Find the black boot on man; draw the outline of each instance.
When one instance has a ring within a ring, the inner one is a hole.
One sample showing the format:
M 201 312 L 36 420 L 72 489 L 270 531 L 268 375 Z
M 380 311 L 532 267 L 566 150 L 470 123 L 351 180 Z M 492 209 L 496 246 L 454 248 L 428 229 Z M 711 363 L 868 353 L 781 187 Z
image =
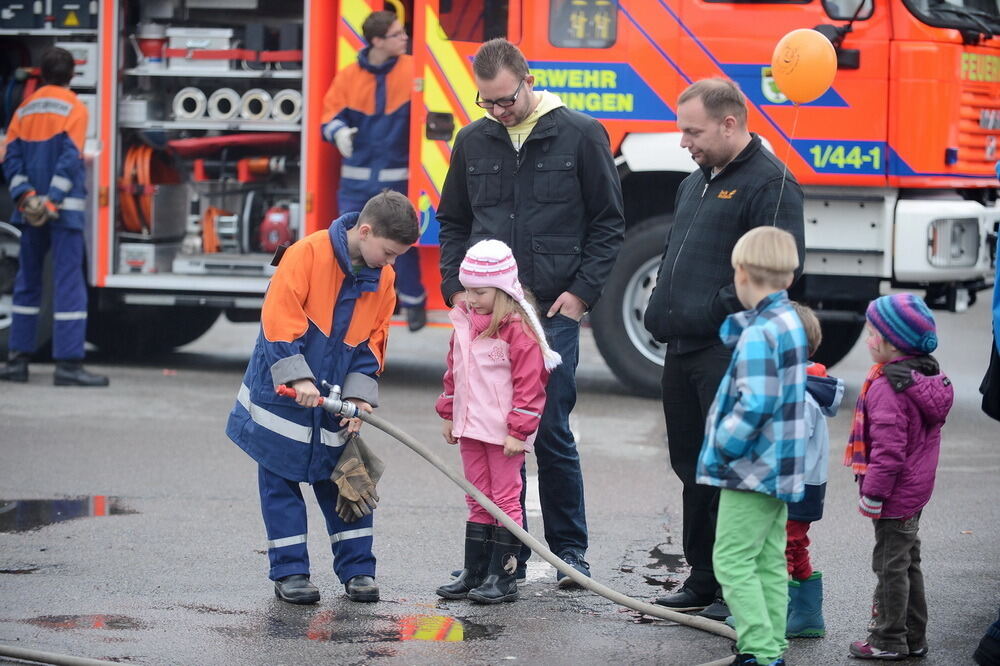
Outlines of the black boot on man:
M 491 557 L 489 544 L 494 535 L 494 526 L 472 522 L 466 522 L 465 540 L 464 567 L 453 582 L 441 586 L 435 591 L 439 596 L 449 599 L 466 599 L 469 592 L 482 584 L 486 576 Z
M 497 525 L 492 542 L 492 551 L 487 576 L 482 584 L 468 593 L 468 598 L 476 603 L 491 604 L 510 601 L 515 601 L 518 597 L 518 589 L 516 581 L 517 555 L 520 548 L 520 543 L 508 529 Z
M 29 355 L 19 352 L 12 352 L 6 365 L 0 369 L 0 380 L 22 383 L 28 382 L 28 371 Z
M 380 598 L 380 592 L 379 587 L 373 577 L 366 575 L 358 575 L 351 578 L 345 585 L 346 593 L 350 600 L 357 602 L 378 602 Z
M 54 376 L 54 385 L 65 386 L 105 387 L 109 385 L 109 381 L 108 377 L 91 373 L 85 370 L 80 361 L 57 361 Z
M 317 603 L 320 598 L 319 590 L 310 580 L 309 576 L 305 574 L 294 574 L 279 579 L 274 582 L 275 588 L 275 596 L 279 599 L 288 603 L 303 605 Z

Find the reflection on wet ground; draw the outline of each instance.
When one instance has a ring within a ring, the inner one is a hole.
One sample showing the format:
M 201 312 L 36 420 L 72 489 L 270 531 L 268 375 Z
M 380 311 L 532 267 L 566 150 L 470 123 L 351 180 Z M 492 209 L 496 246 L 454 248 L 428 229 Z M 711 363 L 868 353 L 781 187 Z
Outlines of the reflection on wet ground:
M 670 592 L 680 585 L 680 581 L 676 580 L 672 575 L 681 572 L 687 567 L 682 554 L 664 552 L 669 543 L 660 543 L 647 553 L 653 561 L 644 566 L 648 569 L 665 569 L 670 573 L 665 577 L 658 573 L 653 575 L 642 574 L 644 581 L 649 585 L 662 588 Z
M 146 629 L 150 626 L 143 621 L 123 615 L 97 614 L 93 615 L 46 615 L 23 620 L 21 622 L 52 630 L 93 629 L 122 630 L 137 630 Z
M 504 630 L 501 625 L 476 623 L 468 619 L 448 616 L 414 615 L 401 616 L 380 614 L 372 615 L 351 613 L 330 609 L 318 610 L 310 615 L 291 614 L 277 608 L 277 612 L 263 617 L 260 624 L 253 622 L 241 626 L 213 627 L 213 630 L 232 638 L 255 638 L 264 635 L 274 638 L 289 639 L 305 638 L 315 641 L 326 641 L 340 643 L 376 643 L 418 640 L 427 641 L 455 642 L 494 638 Z
M 101 495 L 70 498 L 35 500 L 0 500 L 0 532 L 17 532 L 37 529 L 47 525 L 83 517 L 132 514 L 137 513 L 124 507 L 119 497 Z

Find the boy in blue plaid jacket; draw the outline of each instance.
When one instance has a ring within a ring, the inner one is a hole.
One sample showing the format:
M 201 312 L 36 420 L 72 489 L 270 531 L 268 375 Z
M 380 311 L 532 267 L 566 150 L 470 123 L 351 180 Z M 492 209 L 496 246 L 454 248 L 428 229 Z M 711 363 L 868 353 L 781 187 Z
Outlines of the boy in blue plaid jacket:
M 718 390 L 706 422 L 706 435 L 698 462 L 697 483 L 721 487 L 712 565 L 735 621 L 738 655 L 735 664 L 784 665 L 782 656 L 788 644 L 785 636 L 788 593 L 785 555 L 787 502 L 801 500 L 804 494 L 804 461 L 806 441 L 805 406 L 806 369 L 808 352 L 806 333 L 785 291 L 791 285 L 798 260 L 795 239 L 788 233 L 774 227 L 755 227 L 735 244 L 732 256 L 736 294 L 748 310 L 730 315 L 719 330 L 724 344 L 735 347 L 730 366 Z

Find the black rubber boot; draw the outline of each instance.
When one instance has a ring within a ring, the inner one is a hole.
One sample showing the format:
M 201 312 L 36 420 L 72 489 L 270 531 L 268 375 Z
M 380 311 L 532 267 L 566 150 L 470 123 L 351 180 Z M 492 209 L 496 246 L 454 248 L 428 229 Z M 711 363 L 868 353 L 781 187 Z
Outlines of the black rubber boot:
M 105 387 L 109 385 L 109 381 L 108 377 L 91 373 L 85 370 L 79 361 L 57 361 L 54 376 L 54 385 L 65 386 Z
M 517 554 L 520 548 L 520 543 L 508 529 L 497 525 L 492 543 L 492 552 L 487 576 L 482 585 L 468 592 L 468 598 L 476 603 L 491 604 L 510 601 L 515 601 L 518 597 L 518 588 L 516 582 Z
M 470 591 L 482 584 L 486 576 L 490 558 L 489 544 L 494 532 L 494 526 L 480 523 L 466 522 L 465 541 L 464 567 L 452 583 L 438 587 L 436 592 L 439 596 L 449 599 L 465 599 Z
M 303 605 L 317 603 L 320 598 L 319 590 L 310 580 L 308 575 L 302 574 L 294 574 L 279 579 L 274 582 L 276 598 L 289 603 Z
M 29 356 L 26 354 L 15 352 L 10 355 L 9 360 L 4 368 L 0 368 L 0 380 L 22 383 L 28 382 L 28 368 Z

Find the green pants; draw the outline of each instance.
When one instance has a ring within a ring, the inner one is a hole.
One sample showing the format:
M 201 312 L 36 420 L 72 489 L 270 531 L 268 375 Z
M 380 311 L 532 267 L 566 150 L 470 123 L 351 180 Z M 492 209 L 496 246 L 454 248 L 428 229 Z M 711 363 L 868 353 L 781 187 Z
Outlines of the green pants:
M 785 554 L 787 506 L 783 501 L 756 492 L 721 489 L 713 557 L 715 575 L 722 588 L 725 600 L 735 619 L 738 653 L 754 655 L 760 664 L 767 664 L 782 656 L 789 645 L 785 636 L 788 599 L 787 570 Z

